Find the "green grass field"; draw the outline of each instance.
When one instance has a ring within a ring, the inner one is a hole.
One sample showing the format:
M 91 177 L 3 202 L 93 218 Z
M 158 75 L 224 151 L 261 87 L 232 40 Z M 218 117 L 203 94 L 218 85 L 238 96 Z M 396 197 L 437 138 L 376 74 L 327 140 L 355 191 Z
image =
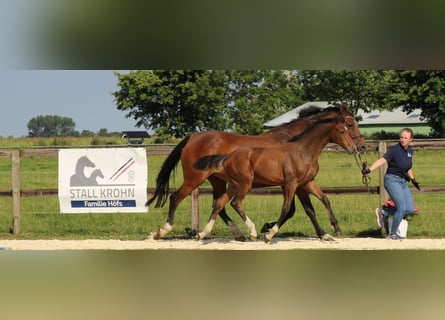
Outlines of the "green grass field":
M 60 214 L 57 196 L 34 196 L 21 198 L 21 234 L 11 235 L 12 219 L 12 197 L 0 197 L 0 238 L 35 239 L 82 239 L 89 238 L 112 239 L 143 239 L 166 221 L 168 205 L 160 209 L 150 208 L 148 212 L 129 214 Z M 379 237 L 380 233 L 375 220 L 374 209 L 380 205 L 378 194 L 342 195 L 331 194 L 329 198 L 343 232 L 343 236 L 352 237 L 361 237 L 366 236 Z M 414 216 L 409 225 L 408 237 L 445 237 L 445 209 L 445 197 L 440 193 L 430 194 L 414 191 L 414 198 L 420 210 L 419 215 Z M 346 187 L 361 186 L 361 173 L 353 157 L 342 152 L 323 152 L 320 157 L 320 171 L 315 181 L 322 187 Z M 21 158 L 21 189 L 58 188 L 57 157 L 43 156 Z M 416 179 L 424 186 L 444 186 L 445 182 L 443 159 L 445 155 L 445 150 L 423 150 L 416 153 L 414 164 Z M 249 195 L 244 202 L 245 211 L 255 223 L 258 231 L 264 223 L 277 220 L 283 199 L 279 196 L 265 196 Z M 316 236 L 313 227 L 298 202 L 296 215 L 281 228 L 277 236 Z M 169 237 L 186 237 L 185 228 L 190 227 L 190 197 L 178 207 L 174 228 Z M 7 158 L 0 158 L 0 184 L 2 190 L 11 189 L 11 160 Z M 148 156 L 149 187 L 154 187 L 157 173 L 165 157 L 164 155 Z M 200 195 L 200 226 L 203 227 L 211 211 L 212 198 L 207 195 Z M 312 198 L 321 225 L 328 232 L 333 233 L 325 209 L 317 199 Z M 231 233 L 219 218 L 212 232 L 212 237 L 231 237 Z M 172 178 L 171 187 L 180 187 L 182 174 L 179 166 Z M 245 233 L 246 228 L 235 212 L 229 207 L 228 212 Z M 377 152 L 367 152 L 362 159 L 371 164 L 378 156 Z M 371 174 L 371 186 L 378 186 L 378 172 Z M 88 140 L 76 142 L 80 145 L 86 144 Z M 70 141 L 70 146 L 77 141 Z M 25 143 L 24 148 L 30 147 Z M 207 182 L 204 187 L 209 186 Z

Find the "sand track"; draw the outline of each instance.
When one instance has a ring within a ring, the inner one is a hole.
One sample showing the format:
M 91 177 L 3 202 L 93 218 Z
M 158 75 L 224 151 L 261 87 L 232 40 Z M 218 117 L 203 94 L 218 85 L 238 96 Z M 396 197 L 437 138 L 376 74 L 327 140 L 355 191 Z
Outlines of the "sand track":
M 322 241 L 317 238 L 274 238 L 270 244 L 265 244 L 262 240 L 254 241 L 239 242 L 229 239 L 221 239 L 215 238 L 201 241 L 176 239 L 133 241 L 109 240 L 97 240 L 93 239 L 87 240 L 0 240 L 0 248 L 3 250 L 445 250 L 445 239 L 414 239 L 392 240 L 373 238 L 339 238 L 334 241 Z

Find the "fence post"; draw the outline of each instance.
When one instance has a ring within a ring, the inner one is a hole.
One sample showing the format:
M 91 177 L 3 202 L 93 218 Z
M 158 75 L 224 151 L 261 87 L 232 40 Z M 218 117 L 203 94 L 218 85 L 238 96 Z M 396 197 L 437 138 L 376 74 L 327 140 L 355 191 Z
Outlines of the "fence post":
M 389 199 L 389 195 L 384 187 L 384 176 L 386 172 L 387 168 L 387 164 L 385 163 L 384 165 L 380 166 L 379 171 L 379 185 L 380 201 L 380 205 L 382 205 Z M 379 152 L 379 157 L 381 157 L 386 153 L 387 149 L 387 147 L 386 142 L 382 141 L 380 141 L 378 146 Z
M 12 181 L 13 215 L 13 234 L 20 234 L 20 220 L 21 214 L 20 199 L 21 195 L 20 176 L 20 150 L 13 150 L 11 155 L 12 159 Z
M 191 192 L 191 223 L 192 231 L 199 231 L 199 189 L 197 188 Z

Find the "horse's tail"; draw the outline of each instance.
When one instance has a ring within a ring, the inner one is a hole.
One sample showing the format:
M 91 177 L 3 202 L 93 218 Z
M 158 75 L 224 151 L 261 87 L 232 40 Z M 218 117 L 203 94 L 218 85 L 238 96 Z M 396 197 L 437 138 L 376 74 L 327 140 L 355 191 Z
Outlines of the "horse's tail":
M 224 162 L 227 158 L 228 154 L 219 154 L 215 155 L 211 155 L 202 157 L 197 160 L 193 165 L 194 168 L 200 170 L 212 170 L 216 172 L 217 171 L 221 169 L 223 169 L 223 164 Z
M 156 189 L 153 196 L 146 202 L 145 206 L 149 207 L 156 198 L 157 200 L 155 207 L 157 208 L 164 206 L 168 198 L 169 190 L 169 184 L 171 172 L 173 171 L 179 161 L 181 157 L 182 151 L 185 146 L 188 142 L 191 136 L 187 136 L 176 146 L 168 156 L 164 162 L 158 175 L 156 181 Z

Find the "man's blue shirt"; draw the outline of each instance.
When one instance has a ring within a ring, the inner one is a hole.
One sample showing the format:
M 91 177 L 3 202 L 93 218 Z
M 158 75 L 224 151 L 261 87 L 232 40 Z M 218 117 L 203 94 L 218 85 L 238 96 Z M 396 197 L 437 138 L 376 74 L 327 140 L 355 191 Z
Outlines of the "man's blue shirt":
M 412 159 L 413 151 L 410 145 L 405 150 L 399 142 L 398 144 L 391 147 L 383 157 L 387 160 L 388 165 L 387 174 L 394 174 L 400 177 L 404 178 L 408 181 L 410 180 L 407 174 L 408 170 L 412 168 Z

